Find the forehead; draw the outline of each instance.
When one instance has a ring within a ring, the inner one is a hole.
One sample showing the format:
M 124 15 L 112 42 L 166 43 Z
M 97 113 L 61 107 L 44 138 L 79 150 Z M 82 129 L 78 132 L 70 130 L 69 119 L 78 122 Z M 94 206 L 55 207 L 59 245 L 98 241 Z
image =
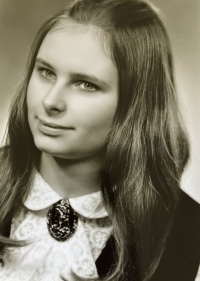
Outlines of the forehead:
M 59 62 L 62 58 L 63 64 L 66 59 L 69 64 L 69 60 L 73 60 L 74 66 L 78 62 L 84 64 L 93 64 L 93 68 L 95 63 L 99 66 L 107 64 L 107 66 L 115 66 L 109 55 L 108 45 L 105 39 L 102 35 L 102 31 L 96 27 L 89 25 L 82 25 L 69 20 L 67 20 L 58 24 L 49 31 L 43 41 L 39 50 L 38 55 L 48 59 L 49 58 Z

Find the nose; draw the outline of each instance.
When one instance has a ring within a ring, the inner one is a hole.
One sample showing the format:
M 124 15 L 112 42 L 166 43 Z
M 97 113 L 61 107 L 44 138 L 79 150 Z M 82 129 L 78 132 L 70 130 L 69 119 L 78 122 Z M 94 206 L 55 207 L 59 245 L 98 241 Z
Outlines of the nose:
M 66 107 L 66 103 L 64 98 L 63 95 L 63 90 L 64 92 L 63 86 L 58 83 L 55 83 L 45 96 L 43 99 L 42 103 L 43 103 L 44 110 L 50 114 L 57 114 L 62 112 L 65 111 Z

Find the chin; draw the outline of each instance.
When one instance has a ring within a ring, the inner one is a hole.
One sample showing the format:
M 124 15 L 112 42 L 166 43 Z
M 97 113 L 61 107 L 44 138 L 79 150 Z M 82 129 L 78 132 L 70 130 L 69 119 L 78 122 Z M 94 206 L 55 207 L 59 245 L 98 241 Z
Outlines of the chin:
M 67 150 L 69 151 L 64 150 L 64 149 L 62 150 L 60 146 L 58 144 L 56 145 L 52 145 L 52 143 L 48 143 L 48 141 L 44 142 L 35 141 L 35 144 L 38 149 L 43 153 L 50 155 L 54 157 L 66 159 L 73 159 L 77 158 L 77 153 L 73 151 Z
M 71 160 L 76 160 L 87 159 L 95 157 L 100 154 L 101 156 L 105 153 L 104 149 L 92 149 L 88 149 L 88 147 L 80 147 L 78 144 L 78 147 L 75 147 L 75 144 L 71 142 L 67 144 L 68 143 L 59 142 L 58 139 L 54 138 L 49 138 L 38 136 L 34 138 L 35 146 L 43 153 L 50 155 L 54 157 Z

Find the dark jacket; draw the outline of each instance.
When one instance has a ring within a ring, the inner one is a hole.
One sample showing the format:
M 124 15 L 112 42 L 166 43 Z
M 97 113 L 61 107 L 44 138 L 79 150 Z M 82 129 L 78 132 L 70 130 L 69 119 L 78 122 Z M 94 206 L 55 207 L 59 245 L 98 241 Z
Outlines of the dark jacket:
M 175 218 L 172 229 L 168 237 L 164 253 L 162 257 L 159 265 L 156 271 L 150 280 L 151 281 L 194 281 L 197 274 L 198 269 L 200 262 L 200 205 L 185 193 L 181 191 L 181 195 Z M 114 260 L 113 254 L 113 243 L 111 238 L 108 242 L 106 246 L 100 256 L 96 262 L 98 271 L 100 276 L 104 276 L 109 270 Z M 131 279 L 127 281 L 132 281 Z

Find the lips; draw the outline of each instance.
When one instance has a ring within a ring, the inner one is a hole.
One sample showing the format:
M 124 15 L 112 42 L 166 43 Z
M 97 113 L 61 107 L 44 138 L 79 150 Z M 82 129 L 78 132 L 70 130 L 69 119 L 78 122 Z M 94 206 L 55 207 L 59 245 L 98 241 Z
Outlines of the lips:
M 68 127 L 59 125 L 54 123 L 43 121 L 45 120 L 39 119 L 40 122 L 44 125 L 52 128 L 59 129 L 74 129 L 72 127 Z
M 38 127 L 41 132 L 47 135 L 49 135 L 54 136 L 59 135 L 69 130 L 75 130 L 73 129 L 75 128 L 71 127 L 64 126 L 50 122 L 44 121 L 46 120 L 40 119 L 38 117 Z

